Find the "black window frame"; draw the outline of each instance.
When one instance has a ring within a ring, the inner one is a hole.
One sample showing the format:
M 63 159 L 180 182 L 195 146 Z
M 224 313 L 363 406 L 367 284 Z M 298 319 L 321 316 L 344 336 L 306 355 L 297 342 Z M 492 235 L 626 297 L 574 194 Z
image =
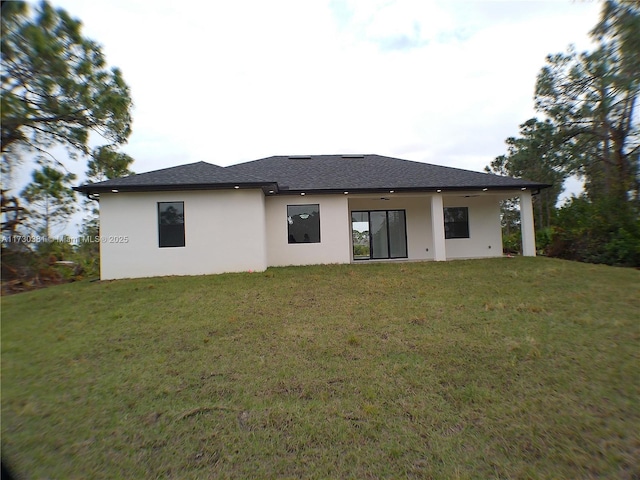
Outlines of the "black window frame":
M 287 204 L 287 236 L 289 244 L 306 244 L 321 243 L 321 231 L 320 208 L 319 203 L 307 203 L 303 204 Z M 316 227 L 310 224 L 307 227 L 313 227 L 313 230 L 303 231 L 291 228 L 295 225 L 294 217 L 298 216 L 300 220 L 307 220 L 308 218 L 299 217 L 305 213 L 293 212 L 289 209 L 299 210 L 303 207 L 316 207 L 308 209 L 312 212 L 317 212 L 317 219 L 311 219 L 317 222 L 317 240 L 316 237 Z
M 469 219 L 469 207 L 444 207 L 443 211 L 444 219 L 444 225 L 445 239 L 466 239 L 470 238 Z M 460 215 L 452 213 L 448 215 L 448 211 L 464 212 L 464 215 Z
M 166 201 L 161 202 L 157 202 L 158 226 L 158 244 L 159 248 L 177 248 L 186 246 L 185 225 L 185 214 L 184 201 Z M 162 206 L 167 204 L 180 204 L 182 207 L 182 211 L 181 216 L 179 213 L 177 219 L 171 223 L 162 223 Z
M 369 226 L 369 242 L 370 252 L 368 258 L 355 258 L 353 254 L 353 246 L 351 254 L 354 261 L 385 260 L 409 258 L 408 253 L 407 217 L 406 213 L 406 209 L 374 209 L 372 210 L 354 210 L 350 212 L 352 219 L 354 213 L 366 213 Z M 384 212 L 386 217 L 386 223 L 387 253 L 387 257 L 378 257 L 374 256 L 374 246 L 375 242 L 373 234 L 371 231 L 371 213 L 375 213 Z M 392 255 L 392 247 L 391 242 L 389 214 L 391 212 L 402 212 L 404 223 L 404 250 L 405 254 L 400 256 L 396 255 Z

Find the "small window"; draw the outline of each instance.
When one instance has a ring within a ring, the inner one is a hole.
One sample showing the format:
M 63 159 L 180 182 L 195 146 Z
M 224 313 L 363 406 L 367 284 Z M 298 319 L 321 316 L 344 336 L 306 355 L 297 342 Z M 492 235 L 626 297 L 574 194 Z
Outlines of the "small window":
M 306 205 L 287 205 L 287 211 L 288 233 L 288 244 L 299 243 L 320 243 L 320 223 L 319 204 L 308 204 Z
M 444 217 L 445 239 L 469 238 L 468 207 L 451 207 L 447 208 L 444 208 Z
M 184 202 L 158 202 L 158 209 L 159 237 L 159 247 L 185 247 L 184 209 Z

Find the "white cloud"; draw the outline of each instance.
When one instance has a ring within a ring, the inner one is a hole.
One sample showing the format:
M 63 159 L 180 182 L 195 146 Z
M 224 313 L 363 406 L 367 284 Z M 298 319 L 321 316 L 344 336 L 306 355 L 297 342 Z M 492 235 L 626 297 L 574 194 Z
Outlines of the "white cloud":
M 101 44 L 109 64 L 120 67 L 135 101 L 133 133 L 124 150 L 136 159 L 133 169 L 140 172 L 203 160 L 223 165 L 279 154 L 374 153 L 480 171 L 505 150 L 504 139 L 518 134 L 518 125 L 534 115 L 533 98 L 535 79 L 547 54 L 562 51 L 572 42 L 582 49 L 588 47 L 588 32 L 598 20 L 600 3 L 568 0 L 521 1 L 465 0 L 306 0 L 176 2 L 168 0 L 51 0 L 84 23 L 83 33 Z M 70 162 L 70 169 L 81 175 L 84 169 L 80 163 Z
M 105 1 L 59 0 L 55 3 L 83 21 L 85 34 L 102 44 L 108 61 L 121 68 L 135 101 L 133 134 L 124 150 L 136 159 L 135 171 L 144 171 L 201 160 L 227 165 L 274 154 L 365 152 L 389 155 L 478 170 L 504 151 L 504 138 L 517 134 L 518 125 L 534 114 L 532 97 L 536 74 L 544 63 L 544 55 L 564 50 L 570 42 L 585 45 L 588 30 L 597 22 L 600 5 L 567 1 L 526 2 L 397 0 L 281 1 L 192 2 L 117 0 Z

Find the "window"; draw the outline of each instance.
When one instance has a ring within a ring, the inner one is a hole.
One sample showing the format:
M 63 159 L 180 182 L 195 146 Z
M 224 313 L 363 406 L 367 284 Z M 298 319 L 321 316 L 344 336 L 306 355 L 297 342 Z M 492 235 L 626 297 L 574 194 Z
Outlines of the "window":
M 382 210 L 378 211 L 352 211 L 352 233 L 353 255 L 354 260 L 402 258 L 407 258 L 406 215 L 404 210 Z
M 307 205 L 287 205 L 287 211 L 288 233 L 288 244 L 299 243 L 320 243 L 320 223 L 319 204 L 309 204 Z
M 158 209 L 159 239 L 159 247 L 185 247 L 184 211 L 184 202 L 158 202 Z
M 444 219 L 445 239 L 469 238 L 468 207 L 449 207 L 444 209 Z

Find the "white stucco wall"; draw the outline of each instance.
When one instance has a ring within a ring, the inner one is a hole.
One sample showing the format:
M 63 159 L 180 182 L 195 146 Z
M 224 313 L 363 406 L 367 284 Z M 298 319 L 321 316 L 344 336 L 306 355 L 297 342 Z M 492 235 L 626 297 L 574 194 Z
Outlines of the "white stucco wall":
M 408 260 L 434 260 L 434 244 L 431 217 L 432 194 L 392 195 L 291 195 L 265 196 L 261 190 L 237 190 L 130 193 L 103 193 L 100 200 L 101 244 L 101 278 L 108 279 L 171 275 L 193 275 L 254 270 L 260 271 L 272 266 L 348 263 L 352 261 L 351 226 L 351 210 L 406 210 Z M 502 255 L 499 201 L 505 195 L 478 194 L 468 197 L 463 193 L 442 194 L 444 207 L 469 207 L 469 239 L 445 239 L 445 259 L 494 257 Z M 288 244 L 287 205 L 319 204 L 321 243 Z M 186 247 L 158 247 L 158 202 L 173 202 L 184 201 Z
M 445 255 L 447 259 L 495 257 L 502 255 L 502 242 L 499 201 L 504 197 L 487 194 L 479 195 L 475 191 L 474 196 L 466 197 L 465 192 L 442 194 L 444 207 L 469 207 L 469 239 L 445 239 Z M 431 194 L 418 195 L 390 194 L 373 196 L 352 196 L 349 200 L 349 212 L 360 210 L 393 210 L 402 209 L 406 211 L 408 260 L 434 260 L 434 241 L 431 220 Z
M 502 235 L 501 231 L 499 197 L 491 195 L 482 195 L 467 197 L 457 195 L 453 196 L 443 196 L 444 207 L 468 207 L 469 233 L 470 237 L 465 239 L 445 239 L 446 259 L 496 257 L 502 256 Z
M 233 190 L 167 192 L 103 193 L 100 199 L 101 251 L 101 279 L 111 279 L 171 275 L 194 275 L 253 270 L 260 271 L 267 268 L 264 197 L 260 189 L 250 190 Z M 185 247 L 171 247 L 159 248 L 158 243 L 158 202 L 173 202 L 184 201 L 185 231 Z M 122 237 L 127 237 L 127 242 L 122 241 Z
M 349 263 L 351 256 L 350 245 L 351 229 L 347 197 L 340 195 L 283 195 L 266 198 L 267 252 L 268 266 L 304 265 L 339 263 Z M 304 243 L 288 244 L 287 205 L 303 205 L 305 204 L 318 204 L 320 211 L 320 243 Z
M 433 259 L 433 247 L 430 218 L 430 197 L 426 195 L 420 196 L 390 195 L 378 195 L 374 197 L 370 196 L 357 197 L 353 196 L 349 201 L 349 211 L 374 210 L 405 210 L 406 215 L 407 243 L 408 258 L 414 260 L 424 260 Z M 349 212 L 349 223 L 352 216 Z M 380 200 L 386 198 L 389 200 Z

